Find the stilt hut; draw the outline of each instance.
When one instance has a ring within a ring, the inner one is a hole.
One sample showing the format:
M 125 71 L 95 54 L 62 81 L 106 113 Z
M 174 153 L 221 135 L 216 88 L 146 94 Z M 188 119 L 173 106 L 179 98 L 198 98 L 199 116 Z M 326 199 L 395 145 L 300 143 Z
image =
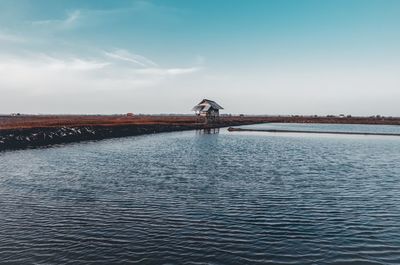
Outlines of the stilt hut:
M 218 120 L 219 116 L 219 110 L 224 108 L 214 101 L 206 99 L 203 99 L 200 103 L 193 107 L 192 111 L 193 111 L 197 114 L 195 115 L 201 116 L 206 118 L 206 123 L 214 122 L 214 121 Z

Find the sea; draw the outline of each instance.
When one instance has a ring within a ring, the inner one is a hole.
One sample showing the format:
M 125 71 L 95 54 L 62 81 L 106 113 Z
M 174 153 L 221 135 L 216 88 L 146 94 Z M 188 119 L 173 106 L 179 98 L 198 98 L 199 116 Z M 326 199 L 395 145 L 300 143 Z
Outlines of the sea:
M 254 132 L 228 132 L 225 127 L 218 130 L 174 132 L 68 144 L 34 149 L 0 152 L 0 264 L 294 264 L 400 264 L 400 137 L 390 136 L 345 135 Z M 261 124 L 244 126 L 242 128 L 360 132 L 400 133 L 400 126 L 304 124 Z

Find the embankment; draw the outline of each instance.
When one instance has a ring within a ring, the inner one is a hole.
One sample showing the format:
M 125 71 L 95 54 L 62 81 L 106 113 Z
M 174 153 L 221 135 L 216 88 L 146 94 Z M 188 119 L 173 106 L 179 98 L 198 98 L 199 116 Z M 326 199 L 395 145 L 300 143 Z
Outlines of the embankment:
M 1 131 L 0 138 L 0 150 L 25 148 L 51 145 L 65 143 L 92 140 L 99 140 L 109 138 L 129 136 L 174 131 L 196 129 L 198 126 L 178 125 L 160 125 L 154 124 L 152 125 L 133 125 L 111 126 L 96 126 L 60 127 L 30 128 L 14 130 L 7 130 Z
M 344 118 L 334 117 L 298 116 L 224 116 L 220 118 L 218 122 L 211 125 L 206 125 L 203 119 L 193 116 L 176 115 L 168 116 L 152 116 L 140 115 L 136 116 L 116 115 L 23 115 L 19 116 L 0 116 L 0 150 L 17 149 L 91 140 L 99 140 L 109 138 L 130 136 L 165 132 L 225 127 L 261 123 L 276 122 L 285 123 L 330 123 L 353 124 L 381 124 L 400 125 L 400 118 L 372 117 L 348 117 Z
M 0 129 L 0 151 L 4 150 L 30 148 L 35 147 L 83 141 L 122 137 L 156 133 L 177 131 L 207 129 L 255 123 L 244 120 L 221 120 L 220 122 L 210 125 L 206 125 L 203 121 L 195 122 L 191 121 L 181 122 L 164 121 L 160 122 L 148 121 L 146 122 L 126 124 L 122 123 L 94 125 L 75 125 L 59 126 L 55 125 L 36 127 L 21 126 L 14 128 Z

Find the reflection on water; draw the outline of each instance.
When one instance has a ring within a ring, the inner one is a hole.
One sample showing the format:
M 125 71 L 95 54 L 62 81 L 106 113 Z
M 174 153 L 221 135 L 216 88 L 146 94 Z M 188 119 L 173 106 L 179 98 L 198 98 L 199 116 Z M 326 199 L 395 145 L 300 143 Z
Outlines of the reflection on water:
M 208 128 L 204 129 L 196 130 L 196 134 L 200 135 L 203 134 L 219 134 L 220 130 L 220 128 Z
M 294 137 L 280 135 L 230 133 L 223 129 L 218 133 L 206 134 L 192 131 L 151 135 L 68 145 L 50 148 L 4 152 L 0 154 L 0 263 L 23 264 L 109 264 L 113 263 L 170 264 L 400 264 L 400 140 L 396 138 L 330 137 L 323 138 L 311 135 Z

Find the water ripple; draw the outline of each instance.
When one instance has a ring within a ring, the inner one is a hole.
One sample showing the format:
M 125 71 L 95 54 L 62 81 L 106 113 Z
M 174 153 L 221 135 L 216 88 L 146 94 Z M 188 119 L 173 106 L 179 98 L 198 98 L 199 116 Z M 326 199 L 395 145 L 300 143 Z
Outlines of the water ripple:
M 223 131 L 218 135 L 200 135 L 193 132 L 174 133 L 118 139 L 40 149 L 0 153 L 0 261 L 11 264 L 284 264 L 400 264 L 400 189 L 399 140 L 374 138 L 373 142 L 364 137 L 272 136 L 260 134 L 231 134 Z

